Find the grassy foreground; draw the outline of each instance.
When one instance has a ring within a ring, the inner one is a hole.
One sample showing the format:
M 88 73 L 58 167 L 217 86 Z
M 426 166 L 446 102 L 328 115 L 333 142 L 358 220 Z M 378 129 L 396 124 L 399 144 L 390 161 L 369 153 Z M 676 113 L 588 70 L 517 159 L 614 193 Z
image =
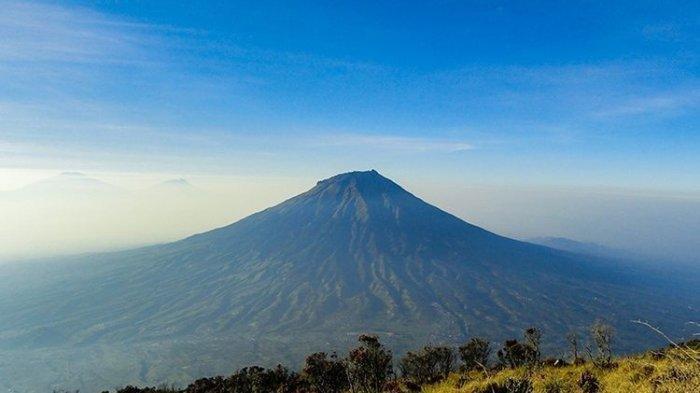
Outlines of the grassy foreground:
M 661 393 L 669 392 L 688 393 L 700 392 L 700 352 L 687 348 L 664 351 L 664 353 L 650 353 L 616 359 L 614 367 L 603 369 L 596 367 L 590 362 L 584 364 L 559 367 L 551 366 L 540 366 L 534 369 L 521 368 L 496 371 L 471 371 L 467 373 L 454 373 L 446 380 L 437 384 L 423 387 L 424 393 L 557 393 L 594 393 L 598 392 Z

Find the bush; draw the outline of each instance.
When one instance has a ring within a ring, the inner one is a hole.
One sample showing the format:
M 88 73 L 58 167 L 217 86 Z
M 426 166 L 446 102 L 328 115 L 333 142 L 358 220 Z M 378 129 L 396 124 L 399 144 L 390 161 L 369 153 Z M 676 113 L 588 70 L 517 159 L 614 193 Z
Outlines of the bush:
M 401 386 L 401 384 L 396 380 L 390 380 L 385 383 L 383 388 L 382 391 L 384 393 L 405 393 Z M 420 390 L 417 391 L 420 392 Z
M 696 351 L 700 351 L 700 339 L 690 339 L 690 340 L 683 342 L 679 343 L 678 346 Z M 669 346 L 672 348 L 675 346 L 671 345 Z
M 399 367 L 403 376 L 406 380 L 418 385 L 422 385 L 437 382 L 448 377 L 449 373 L 453 371 L 454 361 L 454 353 L 452 349 L 448 347 L 433 347 L 427 346 L 417 352 L 408 352 L 405 357 L 401 360 Z
M 407 392 L 410 393 L 419 393 L 423 390 L 422 389 L 421 385 L 419 385 L 410 381 L 404 381 L 404 386 Z
M 306 358 L 305 365 L 302 372 L 303 377 L 308 383 L 313 393 L 338 393 L 343 391 L 348 387 L 348 383 L 345 364 L 333 353 L 329 356 L 323 352 L 319 352 L 311 355 Z
M 275 369 L 269 370 L 256 366 L 243 368 L 229 378 L 229 386 L 237 393 L 250 393 L 275 392 L 287 389 L 279 389 L 286 387 L 287 382 L 291 379 L 294 378 L 286 368 L 278 365 Z
M 459 353 L 465 370 L 485 369 L 488 367 L 488 363 L 491 352 L 491 346 L 489 342 L 480 338 L 472 338 L 469 342 L 459 347 Z
M 565 367 L 569 365 L 564 359 L 558 358 L 545 358 L 541 363 L 542 365 L 557 368 Z
M 218 392 L 222 392 L 226 391 L 226 380 L 219 376 L 218 377 L 208 378 L 202 378 L 197 380 L 192 383 L 185 389 L 185 393 L 203 393 Z
M 498 383 L 494 382 L 489 384 L 476 393 L 533 393 L 533 388 L 532 383 L 527 379 L 508 378 L 504 383 Z
M 570 352 L 572 360 L 571 360 L 574 365 L 583 363 L 579 353 L 579 340 L 578 333 L 572 330 L 567 334 L 566 339 L 569 344 L 570 348 Z
M 556 379 L 554 380 L 550 380 L 544 383 L 543 389 L 544 393 L 567 393 L 572 392 L 571 386 L 563 380 Z
M 172 386 L 163 385 L 158 387 L 151 387 L 139 388 L 131 385 L 127 385 L 126 387 L 116 389 L 116 393 L 176 393 L 180 391 L 176 387 Z M 59 392 L 54 391 L 54 393 L 63 393 L 63 391 Z M 78 393 L 78 391 L 74 392 Z
M 497 352 L 498 359 L 505 367 L 515 368 L 533 364 L 536 360 L 536 353 L 534 349 L 528 345 L 520 343 L 516 340 L 507 340 L 505 343 L 503 348 Z
M 542 334 L 540 330 L 534 327 L 532 327 L 525 330 L 524 335 L 524 340 L 527 346 L 529 346 L 532 350 L 533 359 L 533 363 L 539 363 L 541 356 L 540 345 Z
M 612 366 L 612 346 L 614 330 L 610 325 L 597 321 L 592 325 L 590 330 L 592 339 L 596 347 L 595 354 L 589 345 L 587 348 L 588 353 L 594 365 L 601 368 L 608 368 Z
M 533 393 L 533 388 L 532 383 L 527 379 L 516 379 L 510 378 L 504 383 L 508 393 Z
M 393 376 L 392 357 L 391 351 L 388 350 L 381 344 L 376 336 L 362 335 L 359 338 L 360 346 L 352 350 L 349 354 L 347 361 L 347 367 L 348 381 L 350 385 L 350 390 L 354 393 L 381 393 L 386 382 Z
M 200 379 L 191 384 L 185 389 L 185 393 L 218 393 L 222 392 L 231 393 L 267 393 L 271 392 L 280 393 L 292 393 L 299 392 L 304 390 L 304 382 L 297 373 L 291 372 L 285 367 L 279 365 L 273 369 L 267 369 L 256 366 L 242 368 L 226 379 L 219 377 Z
M 507 340 L 502 349 L 497 352 L 497 355 L 501 364 L 506 367 L 515 368 L 523 366 L 527 366 L 532 367 L 538 364 L 540 360 L 540 349 L 541 333 L 539 329 L 532 327 L 524 331 L 524 343 L 521 343 L 516 340 Z
M 129 385 L 126 386 L 122 388 L 118 388 L 116 392 L 119 393 L 142 393 L 151 392 L 155 390 L 155 388 L 139 388 L 135 386 Z M 59 392 L 54 392 L 57 393 L 61 393 Z
M 578 382 L 578 385 L 582 392 L 583 393 L 598 393 L 600 390 L 600 385 L 598 379 L 593 374 L 588 371 L 582 372 L 582 374 Z

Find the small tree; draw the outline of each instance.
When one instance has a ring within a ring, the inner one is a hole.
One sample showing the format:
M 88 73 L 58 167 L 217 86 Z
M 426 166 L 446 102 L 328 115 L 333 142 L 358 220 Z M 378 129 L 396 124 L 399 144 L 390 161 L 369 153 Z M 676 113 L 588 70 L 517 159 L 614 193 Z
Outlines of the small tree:
M 533 389 L 532 382 L 528 379 L 508 378 L 504 381 L 500 382 L 492 382 L 481 388 L 476 392 L 483 393 L 532 393 Z
M 302 390 L 303 386 L 303 382 L 297 373 L 291 372 L 285 367 L 279 365 L 272 369 L 268 369 L 257 366 L 245 367 L 239 370 L 224 380 L 219 377 L 200 379 L 186 388 L 185 393 L 200 393 L 219 392 L 242 393 L 265 393 L 269 392 L 284 393 L 293 393 Z
M 274 392 L 279 393 L 296 393 L 306 391 L 308 391 L 306 381 L 304 381 L 298 373 L 288 370 L 285 366 L 278 365 L 275 369 L 268 370 L 267 385 L 253 391 L 262 393 L 270 391 L 267 389 L 275 389 Z
M 391 351 L 387 350 L 379 341 L 378 337 L 370 335 L 361 335 L 359 338 L 360 346 L 354 349 L 349 353 L 347 361 L 347 374 L 351 393 L 381 393 L 386 382 L 393 376 L 392 357 Z
M 582 363 L 582 360 L 579 355 L 579 340 L 577 332 L 572 330 L 566 335 L 566 339 L 568 343 L 570 348 L 570 352 L 572 359 L 572 364 L 576 365 Z
M 600 390 L 600 385 L 598 379 L 589 371 L 584 371 L 580 377 L 578 383 L 579 387 L 583 393 L 598 393 Z
M 525 342 L 532 350 L 533 358 L 531 363 L 539 363 L 541 357 L 540 346 L 542 334 L 540 330 L 536 327 L 532 327 L 525 330 L 524 334 L 524 338 Z
M 440 346 L 438 347 L 432 347 L 430 352 L 432 353 L 431 357 L 435 360 L 436 369 L 441 379 L 446 379 L 453 370 L 454 372 L 455 360 L 455 354 L 453 348 L 445 346 Z
M 453 369 L 454 363 L 454 353 L 451 347 L 435 347 L 425 346 L 422 350 L 415 352 L 408 352 L 401 360 L 399 367 L 403 376 L 407 381 L 417 385 L 422 385 L 439 381 L 447 377 Z
M 610 367 L 612 364 L 612 346 L 614 331 L 613 327 L 600 321 L 597 321 L 591 326 L 590 331 L 592 340 L 596 347 L 595 352 L 591 349 L 590 345 L 586 347 L 588 353 L 591 360 L 597 367 L 604 368 Z
M 488 364 L 489 359 L 491 352 L 491 346 L 489 341 L 476 337 L 470 339 L 467 343 L 459 347 L 459 353 L 465 370 L 486 369 Z
M 307 357 L 302 373 L 303 377 L 308 383 L 314 393 L 338 393 L 344 391 L 348 386 L 348 382 L 345 364 L 337 357 L 336 353 L 332 353 L 329 357 L 325 352 L 318 352 Z
M 195 393 L 214 392 L 227 391 L 228 388 L 231 392 L 234 389 L 229 389 L 228 380 L 220 376 L 216 376 L 218 377 L 203 378 L 196 380 L 186 387 L 184 391 L 186 393 Z
M 497 356 L 501 364 L 511 368 L 515 368 L 527 365 L 533 364 L 536 358 L 535 351 L 528 345 L 520 343 L 516 340 L 507 340 L 504 344 L 503 348 L 497 352 Z

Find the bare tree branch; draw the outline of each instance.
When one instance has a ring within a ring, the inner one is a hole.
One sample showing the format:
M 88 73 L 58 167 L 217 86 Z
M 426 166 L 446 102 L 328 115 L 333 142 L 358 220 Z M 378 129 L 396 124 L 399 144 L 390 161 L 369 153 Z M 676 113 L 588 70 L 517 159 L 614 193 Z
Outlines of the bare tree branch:
M 661 336 L 674 347 L 682 352 L 686 356 L 693 361 L 700 362 L 697 356 L 688 351 L 688 348 L 681 346 L 675 342 L 671 339 L 664 333 L 658 328 L 653 326 L 646 321 L 638 320 L 632 320 L 631 322 L 645 326 L 652 330 Z

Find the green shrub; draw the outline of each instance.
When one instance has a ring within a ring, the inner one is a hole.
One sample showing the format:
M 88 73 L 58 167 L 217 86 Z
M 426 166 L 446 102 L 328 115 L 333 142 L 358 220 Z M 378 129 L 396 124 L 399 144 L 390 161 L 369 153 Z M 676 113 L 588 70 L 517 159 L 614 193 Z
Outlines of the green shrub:
M 533 393 L 533 388 L 532 384 L 530 380 L 526 379 L 509 378 L 504 383 L 498 383 L 494 382 L 481 389 L 481 390 L 476 393 Z
M 348 387 L 348 383 L 345 363 L 338 359 L 337 355 L 333 352 L 329 357 L 324 351 L 307 356 L 302 373 L 304 379 L 314 393 L 338 393 L 343 391 Z
M 454 351 L 448 347 L 433 347 L 427 346 L 416 352 L 408 352 L 401 360 L 399 367 L 403 377 L 408 381 L 418 385 L 422 385 L 437 382 L 448 377 L 453 370 L 454 366 Z
M 543 387 L 544 389 L 544 393 L 569 393 L 573 390 L 571 386 L 566 382 L 562 380 L 556 379 L 554 380 L 549 380 L 545 382 Z
M 391 351 L 388 350 L 379 342 L 378 337 L 369 335 L 361 335 L 359 338 L 360 346 L 354 349 L 348 354 L 347 365 L 348 382 L 353 393 L 381 393 L 387 381 L 393 376 L 392 357 Z
M 598 393 L 600 390 L 600 385 L 598 379 L 593 374 L 588 371 L 582 372 L 582 374 L 578 382 L 578 385 L 582 392 L 583 393 Z
M 497 352 L 498 358 L 502 365 L 512 368 L 515 368 L 535 363 L 537 356 L 534 349 L 528 345 L 520 343 L 516 340 L 507 340 L 504 344 L 503 348 Z
M 491 346 L 489 341 L 479 338 L 472 338 L 469 342 L 459 347 L 459 353 L 463 364 L 463 368 L 468 371 L 470 370 L 483 369 L 487 368 L 489 359 L 491 352 Z

